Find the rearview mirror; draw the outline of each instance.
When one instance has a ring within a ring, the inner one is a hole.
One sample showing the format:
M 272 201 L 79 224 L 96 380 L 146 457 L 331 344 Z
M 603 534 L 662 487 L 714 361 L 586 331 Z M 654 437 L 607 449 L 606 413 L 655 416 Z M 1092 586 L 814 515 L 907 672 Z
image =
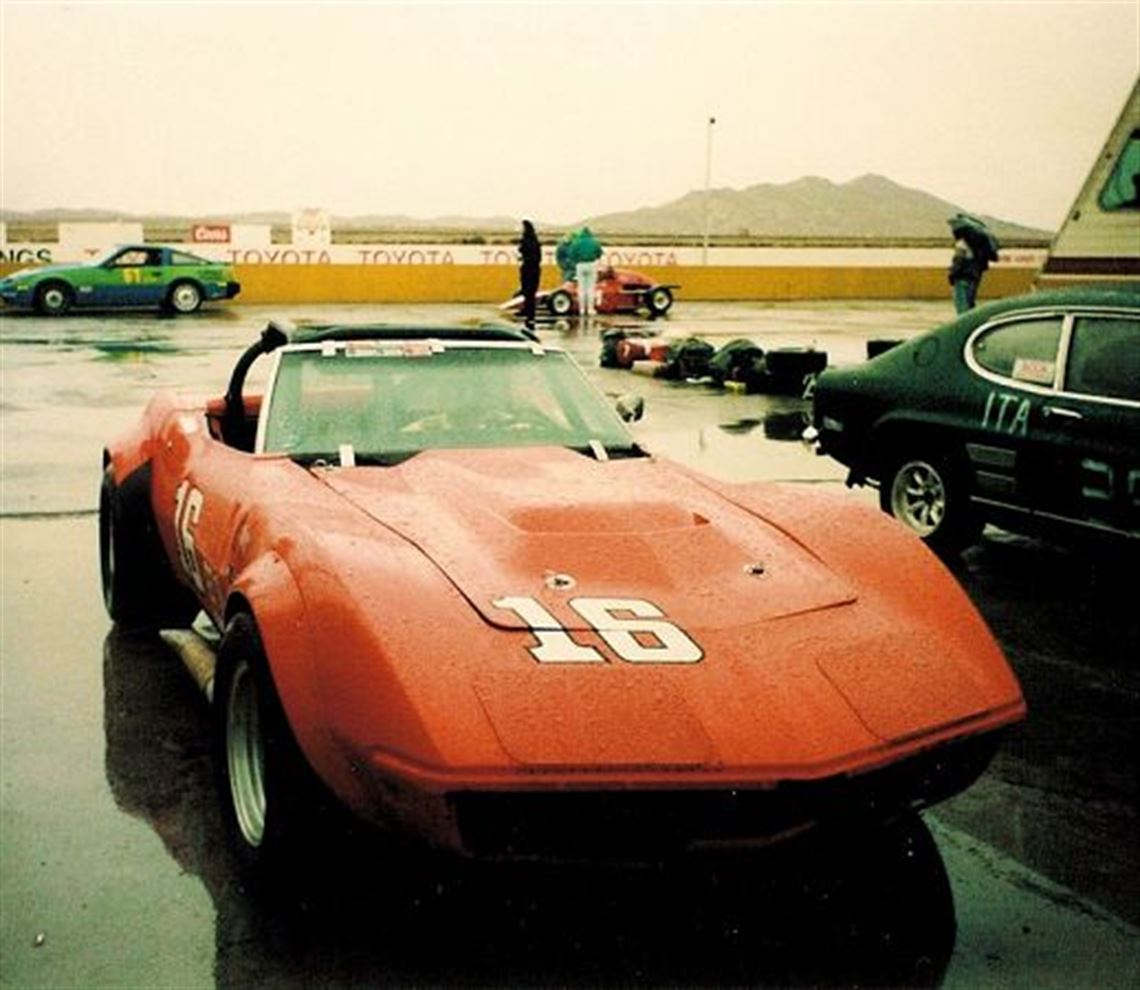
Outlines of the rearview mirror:
M 619 397 L 614 404 L 620 418 L 625 422 L 634 422 L 640 420 L 644 413 L 645 402 L 643 396 L 632 394 L 627 394 Z

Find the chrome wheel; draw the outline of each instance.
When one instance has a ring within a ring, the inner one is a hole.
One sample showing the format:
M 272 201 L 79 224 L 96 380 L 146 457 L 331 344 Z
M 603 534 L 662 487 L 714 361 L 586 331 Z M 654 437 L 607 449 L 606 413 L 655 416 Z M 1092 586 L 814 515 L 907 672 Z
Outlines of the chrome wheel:
M 201 294 L 197 286 L 188 282 L 182 282 L 175 285 L 171 291 L 170 298 L 170 305 L 177 312 L 185 314 L 194 312 L 198 309 L 201 302 Z
M 891 484 L 890 503 L 892 514 L 922 537 L 927 537 L 936 532 L 943 523 L 947 508 L 947 489 L 941 474 L 935 466 L 924 460 L 912 460 L 901 465 L 895 473 Z
M 265 785 L 265 751 L 256 678 L 249 662 L 243 659 L 238 661 L 230 682 L 226 703 L 226 760 L 230 794 L 234 815 L 242 837 L 249 846 L 257 849 L 264 839 L 267 803 Z

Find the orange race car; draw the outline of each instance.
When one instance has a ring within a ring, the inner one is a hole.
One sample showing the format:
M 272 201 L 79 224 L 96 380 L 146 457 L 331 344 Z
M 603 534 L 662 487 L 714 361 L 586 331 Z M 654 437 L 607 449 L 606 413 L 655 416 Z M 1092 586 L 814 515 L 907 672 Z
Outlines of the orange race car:
M 653 856 L 732 845 L 769 843 L 820 822 L 875 820 L 938 801 L 968 786 L 987 765 L 1002 729 L 1025 715 L 1021 690 L 992 636 L 953 578 L 911 532 L 875 510 L 787 485 L 723 483 L 645 453 L 622 423 L 641 407 L 622 403 L 620 417 L 563 350 L 511 329 L 334 327 L 286 333 L 273 323 L 237 363 L 225 395 L 199 402 L 164 394 L 151 400 L 138 424 L 106 447 L 100 510 L 102 579 L 108 612 L 123 625 L 184 626 L 202 609 L 221 635 L 216 653 L 202 646 L 193 665 L 216 714 L 216 757 L 225 814 L 240 856 L 255 869 L 281 860 L 306 833 L 313 804 L 331 795 L 364 819 L 396 826 L 441 847 L 487 857 Z M 245 373 L 257 356 L 275 351 L 264 395 L 244 394 Z

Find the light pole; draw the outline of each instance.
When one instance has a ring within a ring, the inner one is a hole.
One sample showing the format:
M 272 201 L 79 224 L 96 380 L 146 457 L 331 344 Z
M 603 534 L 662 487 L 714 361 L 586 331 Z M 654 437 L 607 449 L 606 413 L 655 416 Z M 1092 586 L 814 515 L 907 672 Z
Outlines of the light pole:
M 704 204 L 704 221 L 702 259 L 702 265 L 707 266 L 709 241 L 711 168 L 713 127 L 716 122 L 716 117 L 710 116 L 707 123 L 706 140 L 706 162 Z

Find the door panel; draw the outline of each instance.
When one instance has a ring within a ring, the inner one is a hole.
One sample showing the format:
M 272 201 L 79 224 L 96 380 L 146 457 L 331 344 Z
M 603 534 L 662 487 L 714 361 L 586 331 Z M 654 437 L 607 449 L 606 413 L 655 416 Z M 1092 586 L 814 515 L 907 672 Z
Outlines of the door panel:
M 1095 524 L 1102 524 L 1140 536 L 1140 317 L 1108 316 L 1078 316 L 1074 322 L 1066 365 L 1064 390 L 1054 404 L 1053 417 L 1058 420 L 1057 431 L 1065 437 L 1063 469 L 1075 477 L 1072 518 Z

